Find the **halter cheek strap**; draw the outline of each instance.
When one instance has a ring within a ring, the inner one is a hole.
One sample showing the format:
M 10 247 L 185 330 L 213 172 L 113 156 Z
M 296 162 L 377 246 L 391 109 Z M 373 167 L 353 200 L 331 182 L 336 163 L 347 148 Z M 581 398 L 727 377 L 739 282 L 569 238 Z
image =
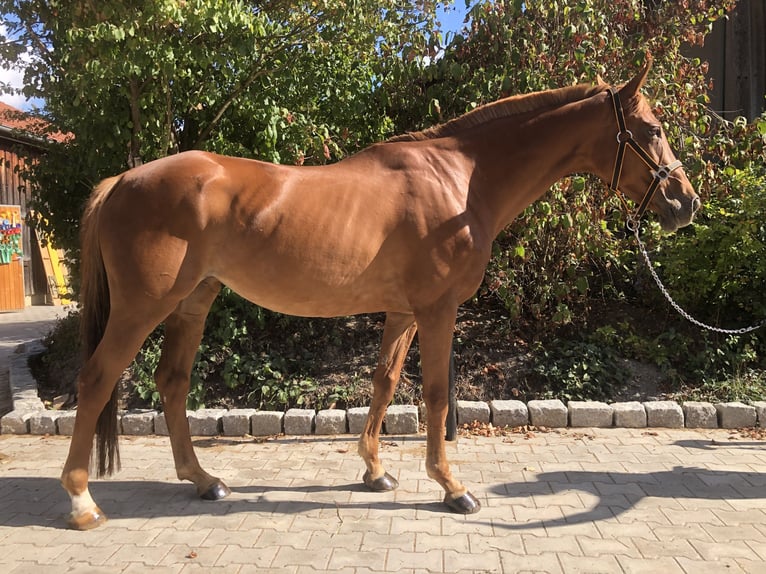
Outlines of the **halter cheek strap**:
M 648 166 L 652 175 L 653 179 L 643 198 L 634 214 L 629 217 L 629 225 L 637 226 L 639 221 L 647 209 L 661 182 L 667 180 L 673 171 L 682 166 L 681 162 L 677 160 L 667 165 L 660 165 L 652 158 L 650 154 L 639 145 L 634 138 L 632 132 L 627 128 L 621 103 L 618 94 L 613 88 L 609 88 L 608 92 L 611 98 L 619 130 L 617 136 L 618 147 L 611 181 L 609 185 L 610 189 L 619 193 L 619 185 L 626 149 L 628 145 Z

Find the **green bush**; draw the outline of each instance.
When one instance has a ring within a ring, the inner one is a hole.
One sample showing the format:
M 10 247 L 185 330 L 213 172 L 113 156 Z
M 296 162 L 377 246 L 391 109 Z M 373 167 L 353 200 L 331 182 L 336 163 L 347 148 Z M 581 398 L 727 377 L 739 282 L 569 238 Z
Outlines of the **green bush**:
M 282 408 L 303 404 L 305 395 L 316 388 L 312 382 L 303 376 L 303 370 L 310 355 L 304 346 L 289 343 L 309 331 L 304 324 L 306 320 L 275 314 L 248 302 L 225 287 L 209 313 L 204 336 L 192 372 L 187 407 L 191 409 L 202 408 L 213 397 L 224 400 L 228 396 L 231 401 L 260 408 Z M 164 329 L 160 326 L 149 338 L 131 367 L 132 378 L 136 394 L 154 406 L 160 406 L 160 397 L 154 381 L 154 373 L 157 367 L 164 338 Z M 283 348 L 272 349 L 272 338 L 274 343 L 283 343 Z
M 762 166 L 750 166 L 743 169 L 728 168 L 724 170 L 725 176 L 724 184 L 717 193 L 710 196 L 693 225 L 674 239 L 656 243 L 654 259 L 663 279 L 681 305 L 690 309 L 701 319 L 728 328 L 734 328 L 766 319 L 766 218 L 766 169 Z
M 612 289 L 618 262 L 612 253 L 618 248 L 608 224 L 608 213 L 617 205 L 597 193 L 603 203 L 597 204 L 593 197 L 593 182 L 584 177 L 574 177 L 563 181 L 540 200 L 525 210 L 497 239 L 484 286 L 483 293 L 493 295 L 514 321 L 535 322 L 540 330 L 553 330 L 557 327 L 585 317 L 593 293 Z
M 618 356 L 613 348 L 601 344 L 595 337 L 581 339 L 555 339 L 544 345 L 539 343 L 533 350 L 534 365 L 531 370 L 533 376 L 537 377 L 546 389 L 545 398 L 556 398 L 564 400 L 608 400 L 612 398 L 612 394 L 617 385 L 625 381 L 626 371 L 618 362 Z
M 695 225 L 671 238 L 658 239 L 650 235 L 646 240 L 658 274 L 677 303 L 697 319 L 717 327 L 732 329 L 764 323 L 762 328 L 750 334 L 735 335 L 702 330 L 692 326 L 679 316 L 672 316 L 680 332 L 670 331 L 664 335 L 674 340 L 661 342 L 667 355 L 663 360 L 677 383 L 685 387 L 701 388 L 739 379 L 759 380 L 758 372 L 766 369 L 766 223 L 762 216 L 766 211 L 766 171 L 762 165 L 753 164 L 741 169 L 732 168 L 724 170 L 723 186 L 706 201 Z M 655 309 L 669 309 L 669 305 L 650 281 L 647 293 L 652 299 Z M 641 346 L 635 343 L 634 351 Z

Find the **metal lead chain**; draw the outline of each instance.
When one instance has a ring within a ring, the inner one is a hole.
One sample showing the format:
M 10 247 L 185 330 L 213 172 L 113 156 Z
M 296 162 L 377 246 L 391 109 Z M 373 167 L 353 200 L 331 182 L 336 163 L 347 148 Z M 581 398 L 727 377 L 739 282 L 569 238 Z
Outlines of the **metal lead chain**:
M 736 329 L 724 329 L 705 324 L 696 319 L 687 313 L 671 296 L 659 277 L 654 268 L 644 245 L 639 236 L 639 223 L 630 217 L 626 225 L 629 230 L 632 231 L 637 241 L 647 267 L 658 287 L 661 292 L 670 304 L 680 315 L 693 324 L 701 328 L 715 332 L 730 335 L 740 335 L 755 331 L 765 326 L 766 320 L 757 325 Z

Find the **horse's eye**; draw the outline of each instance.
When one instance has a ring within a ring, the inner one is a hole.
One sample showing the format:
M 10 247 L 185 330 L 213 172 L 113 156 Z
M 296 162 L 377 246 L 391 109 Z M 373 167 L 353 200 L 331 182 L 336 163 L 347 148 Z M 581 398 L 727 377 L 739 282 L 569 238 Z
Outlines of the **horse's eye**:
M 660 138 L 662 134 L 662 131 L 661 126 L 651 126 L 649 129 L 649 136 L 652 138 Z

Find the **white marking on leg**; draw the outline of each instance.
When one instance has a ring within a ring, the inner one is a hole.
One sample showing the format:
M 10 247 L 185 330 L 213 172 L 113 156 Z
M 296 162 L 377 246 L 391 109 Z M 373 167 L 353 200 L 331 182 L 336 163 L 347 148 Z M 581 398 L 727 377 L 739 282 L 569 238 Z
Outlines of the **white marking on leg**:
M 72 504 L 72 517 L 82 516 L 84 513 L 95 512 L 96 506 L 95 502 L 91 496 L 87 488 L 80 494 L 70 495 Z

